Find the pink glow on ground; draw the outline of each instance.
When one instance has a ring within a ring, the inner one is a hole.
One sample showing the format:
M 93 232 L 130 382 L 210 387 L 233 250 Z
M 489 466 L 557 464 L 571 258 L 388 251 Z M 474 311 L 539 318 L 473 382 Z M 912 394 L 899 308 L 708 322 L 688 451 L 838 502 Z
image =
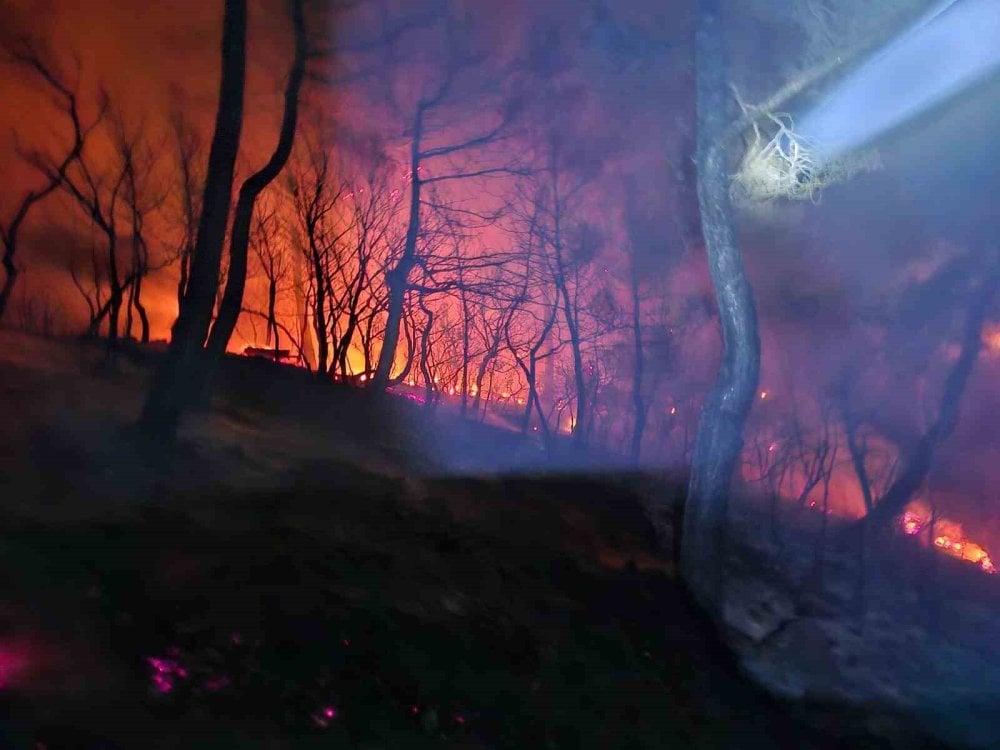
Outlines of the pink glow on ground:
M 32 662 L 38 661 L 33 656 L 35 651 L 27 642 L 9 642 L 0 644 L 0 688 L 6 688 L 16 684 Z
M 210 692 L 216 692 L 225 688 L 231 684 L 230 679 L 224 675 L 216 675 L 207 679 L 204 684 L 205 689 Z
M 163 695 L 172 692 L 176 685 L 176 680 L 186 679 L 189 675 L 189 671 L 173 658 L 147 657 L 146 660 L 152 669 L 151 681 L 155 690 Z

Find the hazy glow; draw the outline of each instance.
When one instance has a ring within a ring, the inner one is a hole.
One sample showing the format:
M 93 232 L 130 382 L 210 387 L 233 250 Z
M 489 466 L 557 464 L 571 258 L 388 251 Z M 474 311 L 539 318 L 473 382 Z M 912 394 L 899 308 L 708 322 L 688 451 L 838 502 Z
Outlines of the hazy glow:
M 939 11 L 887 45 L 882 51 L 844 79 L 813 109 L 801 115 L 796 124 L 797 135 L 814 146 L 817 163 L 826 163 L 870 142 L 888 130 L 906 122 L 985 77 L 1000 65 L 1000 3 L 995 0 L 960 0 Z

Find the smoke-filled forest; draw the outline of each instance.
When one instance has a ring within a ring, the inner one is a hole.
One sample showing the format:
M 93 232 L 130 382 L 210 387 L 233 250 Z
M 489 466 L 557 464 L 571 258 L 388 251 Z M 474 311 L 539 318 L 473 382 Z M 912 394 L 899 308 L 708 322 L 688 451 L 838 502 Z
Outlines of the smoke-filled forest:
M 1000 119 L 1000 4 L 995 0 L 508 0 L 214 0 L 203 2 L 0 0 L 0 529 L 0 748 L 240 747 L 485 748 L 996 747 L 1000 686 L 997 470 L 1000 358 L 999 164 L 990 156 Z

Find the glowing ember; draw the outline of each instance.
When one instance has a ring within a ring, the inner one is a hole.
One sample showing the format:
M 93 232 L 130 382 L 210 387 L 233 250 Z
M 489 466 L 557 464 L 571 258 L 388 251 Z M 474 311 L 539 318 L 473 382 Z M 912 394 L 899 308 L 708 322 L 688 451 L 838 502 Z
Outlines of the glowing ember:
M 29 649 L 26 644 L 5 644 L 0 647 L 0 689 L 9 687 L 29 664 L 28 651 Z
M 188 670 L 173 658 L 147 657 L 146 660 L 152 670 L 151 679 L 153 688 L 159 693 L 164 694 L 172 692 L 176 685 L 176 681 L 186 679 L 189 675 Z
M 336 709 L 331 706 L 327 706 L 312 714 L 311 717 L 312 721 L 320 728 L 327 728 L 330 724 L 338 715 Z

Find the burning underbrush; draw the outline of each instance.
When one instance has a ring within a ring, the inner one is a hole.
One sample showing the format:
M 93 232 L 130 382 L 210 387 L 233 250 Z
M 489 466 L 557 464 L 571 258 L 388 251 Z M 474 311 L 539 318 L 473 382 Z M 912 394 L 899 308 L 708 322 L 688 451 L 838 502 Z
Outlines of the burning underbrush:
M 850 495 L 833 494 L 815 504 L 759 495 L 741 497 L 732 507 L 731 550 L 722 619 L 724 632 L 746 671 L 776 694 L 799 700 L 840 700 L 860 706 L 902 706 L 919 725 L 959 746 L 998 747 L 998 733 L 993 717 L 1000 698 L 1000 601 L 987 529 L 968 529 L 923 498 L 910 503 L 892 526 L 874 530 L 855 522 L 864 514 L 849 508 Z
M 990 555 L 985 547 L 969 539 L 965 534 L 961 524 L 939 515 L 921 501 L 915 501 L 909 505 L 900 520 L 900 527 L 905 535 L 919 539 L 925 545 L 934 547 L 943 553 L 977 566 L 989 575 L 994 575 L 998 572 Z

